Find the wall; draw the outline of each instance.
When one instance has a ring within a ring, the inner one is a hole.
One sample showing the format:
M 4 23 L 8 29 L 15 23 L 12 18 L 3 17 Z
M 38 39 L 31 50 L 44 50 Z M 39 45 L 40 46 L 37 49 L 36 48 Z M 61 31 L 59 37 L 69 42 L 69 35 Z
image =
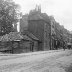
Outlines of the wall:
M 39 50 L 49 50 L 50 48 L 50 25 L 44 21 L 42 20 L 32 20 L 28 21 L 28 31 L 29 31 L 33 34 L 42 42 L 39 48 L 41 49 Z
M 10 53 L 12 49 L 12 42 L 0 42 L 0 51 L 2 52 L 6 52 Z
M 13 49 L 13 53 L 23 53 L 30 52 L 30 41 L 21 41 L 18 43 L 19 42 L 14 42 L 13 45 L 14 46 Z
M 32 42 L 30 41 L 21 41 L 18 43 L 19 42 L 14 42 L 13 45 L 14 46 L 13 49 L 13 53 L 22 53 L 33 52 L 38 50 L 38 41 L 32 41 L 34 42 L 32 46 Z M 33 45 L 33 50 L 32 48 Z
M 33 51 L 38 51 L 38 41 L 34 41 L 34 46 Z
M 44 50 L 49 50 L 50 48 L 50 25 L 48 23 L 44 23 Z
M 32 33 L 34 35 L 41 41 L 42 41 L 42 44 L 40 46 L 40 50 L 44 50 L 43 49 L 44 42 L 43 44 L 44 40 L 44 21 L 40 20 L 29 20 L 28 23 L 28 31 Z

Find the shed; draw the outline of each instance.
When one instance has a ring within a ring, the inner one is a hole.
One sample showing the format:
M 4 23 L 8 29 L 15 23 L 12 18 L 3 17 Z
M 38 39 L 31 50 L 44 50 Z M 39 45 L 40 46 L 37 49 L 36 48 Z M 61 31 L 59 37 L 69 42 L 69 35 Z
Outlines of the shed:
M 8 52 L 8 51 L 12 53 L 20 53 L 24 51 L 23 49 L 26 49 L 24 47 L 26 47 L 27 49 L 28 45 L 25 45 L 25 43 L 28 43 L 29 44 L 29 48 L 30 48 L 30 42 L 33 41 L 27 35 L 22 35 L 21 33 L 18 32 L 11 32 L 11 33 L 4 35 L 0 37 L 0 51 L 2 51 L 2 52 Z M 25 45 L 25 46 L 24 45 Z M 27 47 L 26 47 L 27 46 Z
M 38 51 L 39 45 L 39 39 L 32 34 L 28 32 L 26 34 L 22 34 L 18 32 L 11 32 L 8 34 L 4 35 L 1 37 L 0 38 L 0 51 L 5 52 L 18 53 L 28 52 L 33 51 Z

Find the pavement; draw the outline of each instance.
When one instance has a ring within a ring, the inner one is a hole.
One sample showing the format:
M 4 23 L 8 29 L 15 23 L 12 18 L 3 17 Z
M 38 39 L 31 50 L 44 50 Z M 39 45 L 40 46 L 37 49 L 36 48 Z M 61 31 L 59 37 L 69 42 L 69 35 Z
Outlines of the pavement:
M 0 57 L 0 72 L 72 72 L 72 50 L 67 50 L 67 48 L 64 52 L 64 50 L 57 50 L 43 51 L 29 53 L 15 54 L 2 54 L 1 52 Z

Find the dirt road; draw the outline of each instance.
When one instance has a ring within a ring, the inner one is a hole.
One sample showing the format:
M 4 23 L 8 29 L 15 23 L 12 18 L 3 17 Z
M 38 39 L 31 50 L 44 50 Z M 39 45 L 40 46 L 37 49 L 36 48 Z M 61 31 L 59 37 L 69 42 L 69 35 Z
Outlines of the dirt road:
M 57 50 L 55 51 L 51 51 L 37 52 L 33 53 L 21 54 L 7 55 L 0 55 L 0 72 L 72 72 L 72 50 L 64 50 L 66 51 L 62 50 Z

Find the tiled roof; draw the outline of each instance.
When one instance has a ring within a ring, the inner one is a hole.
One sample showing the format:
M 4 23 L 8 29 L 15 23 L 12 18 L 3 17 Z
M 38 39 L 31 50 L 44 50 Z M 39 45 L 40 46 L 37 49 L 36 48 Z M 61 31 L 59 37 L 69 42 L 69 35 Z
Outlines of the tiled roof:
M 30 38 L 36 40 L 40 40 L 38 38 L 31 33 L 27 31 L 22 34 L 26 35 L 25 34 Z
M 10 31 L 9 36 L 10 41 L 16 40 L 20 40 L 23 39 L 22 35 L 18 32 L 11 32 Z
M 26 35 L 23 35 L 23 39 L 27 40 L 31 40 L 29 41 L 33 40 Z
M 8 36 L 10 35 L 7 34 L 2 36 L 1 35 L 0 41 L 9 41 L 9 37 Z
M 28 36 L 24 35 L 20 35 L 22 34 L 18 32 L 10 32 L 9 34 L 3 35 L 4 36 L 0 37 L 0 41 L 17 41 L 22 39 L 27 40 L 31 40 Z

